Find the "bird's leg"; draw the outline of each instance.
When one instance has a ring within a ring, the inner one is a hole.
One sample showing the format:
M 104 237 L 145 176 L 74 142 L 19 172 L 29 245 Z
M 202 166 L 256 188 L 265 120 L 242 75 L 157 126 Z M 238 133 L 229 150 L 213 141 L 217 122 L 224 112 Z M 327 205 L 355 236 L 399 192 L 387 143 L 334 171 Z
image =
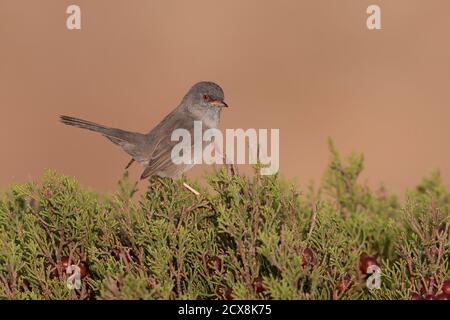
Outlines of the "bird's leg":
M 132 164 L 133 164 L 135 160 L 132 158 L 129 162 L 125 168 L 126 171 Z
M 221 157 L 223 162 L 225 165 L 229 170 L 231 174 L 231 175 L 235 176 L 237 173 L 237 171 L 232 161 L 229 160 L 229 159 L 223 151 L 220 144 L 216 141 L 214 141 L 214 151 Z

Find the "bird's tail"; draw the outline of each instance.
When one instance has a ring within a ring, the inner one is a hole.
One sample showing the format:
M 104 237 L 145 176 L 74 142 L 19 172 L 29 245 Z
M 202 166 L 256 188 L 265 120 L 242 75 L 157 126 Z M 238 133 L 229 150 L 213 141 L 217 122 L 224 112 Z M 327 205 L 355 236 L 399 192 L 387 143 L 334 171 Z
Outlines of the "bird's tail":
M 101 133 L 106 134 L 109 128 L 106 127 L 92 122 L 77 118 L 64 115 L 60 117 L 60 121 L 65 124 L 67 125 L 74 126 L 92 131 Z
M 60 117 L 60 121 L 64 124 L 100 133 L 108 139 L 114 143 L 120 146 L 129 154 L 136 160 L 140 162 L 145 161 L 145 154 L 144 149 L 146 141 L 144 134 L 126 131 L 120 129 L 112 128 L 108 127 L 85 120 L 64 115 Z

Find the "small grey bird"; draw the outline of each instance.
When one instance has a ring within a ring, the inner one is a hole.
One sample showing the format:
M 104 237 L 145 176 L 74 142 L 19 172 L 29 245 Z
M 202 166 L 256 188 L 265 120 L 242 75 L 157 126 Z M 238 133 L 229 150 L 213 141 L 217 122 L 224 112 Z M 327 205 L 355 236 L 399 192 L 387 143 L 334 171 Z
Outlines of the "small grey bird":
M 194 121 L 201 121 L 203 132 L 208 129 L 213 128 L 218 128 L 222 107 L 229 107 L 224 101 L 224 94 L 222 88 L 217 84 L 210 82 L 199 82 L 192 87 L 184 97 L 179 105 L 148 133 L 144 134 L 126 131 L 97 124 L 89 121 L 67 116 L 61 116 L 60 119 L 62 123 L 100 133 L 108 139 L 119 146 L 132 157 L 126 168 L 127 168 L 135 161 L 142 164 L 145 169 L 141 176 L 141 180 L 154 175 L 175 179 L 179 178 L 182 174 L 192 168 L 194 164 L 173 164 L 171 157 L 172 148 L 180 142 L 171 140 L 171 135 L 174 130 L 182 128 L 188 130 L 191 134 L 191 146 L 193 149 L 194 143 Z

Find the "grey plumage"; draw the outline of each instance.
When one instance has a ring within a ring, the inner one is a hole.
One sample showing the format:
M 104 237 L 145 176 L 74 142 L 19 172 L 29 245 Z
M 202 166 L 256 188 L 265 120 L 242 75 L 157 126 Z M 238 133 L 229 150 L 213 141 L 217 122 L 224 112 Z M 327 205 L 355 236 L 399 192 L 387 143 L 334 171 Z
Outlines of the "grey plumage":
M 179 141 L 171 141 L 171 135 L 174 130 L 182 128 L 188 130 L 191 134 L 191 145 L 193 148 L 194 142 L 194 121 L 201 121 L 203 130 L 204 131 L 210 128 L 217 128 L 219 124 L 221 109 L 228 106 L 224 101 L 224 96 L 223 91 L 217 84 L 210 82 L 200 82 L 193 86 L 184 97 L 179 105 L 170 113 L 156 126 L 146 134 L 127 131 L 115 128 L 111 128 L 103 125 L 69 116 L 60 116 L 61 123 L 100 133 L 115 144 L 120 146 L 126 152 L 131 155 L 132 159 L 127 166 L 127 168 L 135 161 L 140 163 L 146 168 L 141 176 L 141 180 L 153 175 L 178 179 L 183 173 L 192 168 L 192 164 L 181 164 L 177 165 L 172 162 L 171 155 L 172 149 Z

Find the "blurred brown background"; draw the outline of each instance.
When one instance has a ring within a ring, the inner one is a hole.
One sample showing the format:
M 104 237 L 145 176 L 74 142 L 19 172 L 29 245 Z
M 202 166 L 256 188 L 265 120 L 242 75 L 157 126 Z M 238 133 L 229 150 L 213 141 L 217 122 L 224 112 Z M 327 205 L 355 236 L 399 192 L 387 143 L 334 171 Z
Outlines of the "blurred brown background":
M 129 157 L 99 135 L 64 126 L 58 122 L 58 115 L 67 114 L 130 130 L 146 132 L 177 104 L 191 85 L 200 80 L 212 80 L 223 86 L 230 108 L 223 113 L 222 128 L 280 128 L 280 172 L 287 177 L 296 177 L 301 184 L 320 179 L 328 159 L 326 139 L 332 137 L 343 154 L 353 150 L 363 152 L 366 158 L 364 177 L 374 186 L 383 182 L 389 190 L 402 191 L 414 185 L 433 169 L 440 168 L 447 183 L 450 179 L 449 119 L 450 115 L 450 25 L 448 0 L 372 0 L 187 0 L 70 0 L 0 0 L 0 126 L 1 154 L 0 185 L 39 177 L 45 168 L 54 168 L 102 191 L 112 191 Z M 366 27 L 366 7 L 371 4 L 381 5 L 383 31 L 369 31 Z M 80 5 L 82 14 L 82 31 L 66 30 L 66 7 L 71 4 Z M 188 176 L 201 176 L 206 167 L 197 167 Z M 136 178 L 142 169 L 136 165 L 130 174 Z

